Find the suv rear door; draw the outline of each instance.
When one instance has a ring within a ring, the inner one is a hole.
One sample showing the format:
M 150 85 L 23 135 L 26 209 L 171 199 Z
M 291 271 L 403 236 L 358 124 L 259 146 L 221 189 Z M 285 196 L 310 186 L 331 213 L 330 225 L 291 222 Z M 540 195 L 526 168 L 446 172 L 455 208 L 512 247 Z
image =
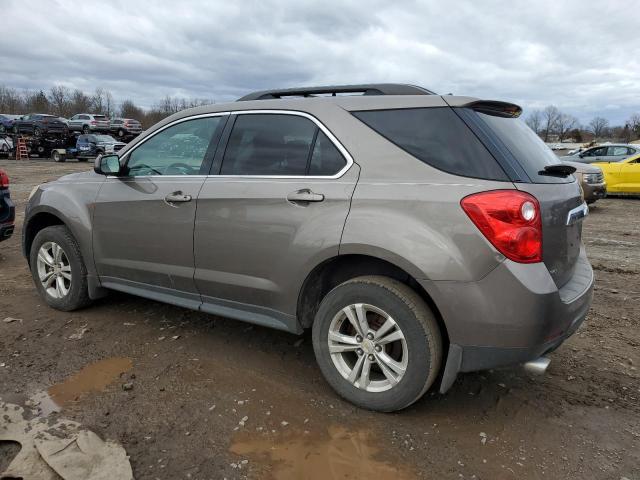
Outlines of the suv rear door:
M 101 187 L 95 204 L 93 231 L 94 260 L 102 284 L 111 288 L 127 291 L 196 309 L 200 303 L 200 297 L 194 285 L 193 234 L 197 195 L 209 170 L 216 146 L 227 117 L 223 114 L 206 117 L 183 119 L 160 130 L 135 146 L 123 158 L 128 171 L 120 177 L 107 177 Z
M 203 299 L 202 310 L 289 330 L 298 329 L 295 317 L 299 289 L 310 270 L 324 259 L 337 255 L 343 228 L 358 175 L 359 168 L 331 133 L 314 118 L 304 113 L 288 111 L 264 111 L 260 112 L 238 112 L 232 116 L 223 138 L 225 148 L 218 149 L 212 172 L 205 182 L 198 198 L 194 244 L 196 269 L 195 281 Z

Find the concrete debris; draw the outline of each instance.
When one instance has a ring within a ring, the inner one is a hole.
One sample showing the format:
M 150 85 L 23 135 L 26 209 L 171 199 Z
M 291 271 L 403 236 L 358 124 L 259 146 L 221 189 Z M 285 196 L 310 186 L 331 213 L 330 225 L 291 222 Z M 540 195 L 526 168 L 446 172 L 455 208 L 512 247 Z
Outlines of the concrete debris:
M 78 340 L 82 339 L 84 335 L 89 329 L 88 327 L 87 329 L 87 324 L 84 325 L 75 331 L 77 332 L 71 334 L 68 338 L 71 340 Z
M 7 317 L 3 319 L 4 324 L 5 323 L 12 323 L 18 321 L 18 322 L 22 322 L 24 320 L 20 319 L 11 317 Z
M 0 478 L 22 478 L 36 480 L 104 480 L 116 478 L 124 480 L 132 480 L 133 476 L 128 457 L 122 446 L 110 441 L 104 441 L 91 431 L 84 429 L 76 422 L 65 420 L 53 421 L 40 417 L 29 420 L 24 419 L 24 410 L 19 406 L 0 402 L 0 416 L 3 420 L 0 426 L 0 441 L 12 441 L 20 443 L 21 449 L 4 472 L 0 472 Z

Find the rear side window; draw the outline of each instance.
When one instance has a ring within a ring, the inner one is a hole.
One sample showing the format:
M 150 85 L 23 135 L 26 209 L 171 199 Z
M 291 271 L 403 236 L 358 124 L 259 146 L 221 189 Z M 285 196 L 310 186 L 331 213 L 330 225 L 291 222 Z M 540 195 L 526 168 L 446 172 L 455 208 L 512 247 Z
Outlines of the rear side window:
M 449 107 L 437 108 L 397 109 L 353 112 L 355 116 L 381 135 L 419 160 L 442 171 L 461 176 L 502 181 L 508 181 L 508 177 L 493 157 L 473 133 Z
M 221 171 L 221 175 L 232 175 L 305 176 L 310 152 L 317 128 L 313 122 L 302 116 L 274 114 L 245 114 L 238 115 L 225 152 Z
M 308 174 L 312 176 L 331 176 L 336 174 L 345 167 L 347 162 L 337 148 L 331 141 L 324 132 L 319 131 L 315 143 L 311 158 Z
M 557 156 L 553 152 L 527 124 L 518 118 L 503 117 L 477 112 L 476 113 L 511 154 L 524 170 L 533 183 L 568 183 L 574 181 L 571 175 L 563 177 L 544 175 L 539 173 L 547 166 L 561 163 Z M 606 155 L 606 147 L 603 153 L 596 153 L 600 155 Z

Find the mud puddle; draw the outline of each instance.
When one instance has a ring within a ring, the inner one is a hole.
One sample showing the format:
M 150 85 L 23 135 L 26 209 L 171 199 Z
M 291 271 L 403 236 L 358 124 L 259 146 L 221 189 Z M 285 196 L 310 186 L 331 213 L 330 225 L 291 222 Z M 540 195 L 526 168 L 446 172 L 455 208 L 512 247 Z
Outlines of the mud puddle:
M 273 480 L 332 480 L 343 479 L 355 480 L 375 478 L 377 480 L 406 480 L 415 479 L 416 475 L 409 469 L 398 465 L 398 461 L 388 462 L 381 460 L 380 456 L 384 449 L 384 445 L 376 445 L 375 434 L 365 430 L 352 431 L 340 426 L 332 426 L 327 429 L 327 434 L 320 437 L 307 434 L 293 434 L 278 438 L 271 436 L 262 436 L 255 438 L 245 436 L 239 437 L 233 442 L 229 450 L 234 454 L 252 459 L 252 465 L 257 465 Z
M 78 373 L 72 375 L 62 382 L 52 386 L 45 391 L 40 392 L 31 397 L 31 403 L 38 406 L 42 415 L 46 416 L 51 413 L 60 411 L 65 405 L 78 400 L 84 395 L 95 392 L 100 392 L 120 377 L 120 375 L 131 369 L 133 365 L 130 358 L 113 357 L 90 364 L 81 369 Z

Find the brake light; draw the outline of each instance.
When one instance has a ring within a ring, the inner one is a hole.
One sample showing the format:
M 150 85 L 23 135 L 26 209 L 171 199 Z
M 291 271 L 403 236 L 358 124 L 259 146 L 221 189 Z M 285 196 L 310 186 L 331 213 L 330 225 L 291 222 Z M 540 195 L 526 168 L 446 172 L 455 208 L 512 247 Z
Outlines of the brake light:
M 92 125 L 96 125 L 97 122 L 94 120 L 93 120 L 89 123 Z
M 0 188 L 4 188 L 9 186 L 9 178 L 7 174 L 3 171 L 0 171 Z
M 537 199 L 528 193 L 515 190 L 497 190 L 473 194 L 462 199 L 461 206 L 476 226 L 498 251 L 513 261 L 521 263 L 534 263 L 542 261 L 542 231 L 540 209 Z

